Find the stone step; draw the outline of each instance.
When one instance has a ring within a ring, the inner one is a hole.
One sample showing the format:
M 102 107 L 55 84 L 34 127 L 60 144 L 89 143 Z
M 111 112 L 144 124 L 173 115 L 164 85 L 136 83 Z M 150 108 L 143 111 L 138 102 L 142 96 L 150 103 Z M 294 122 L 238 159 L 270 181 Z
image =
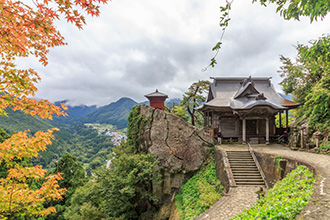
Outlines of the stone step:
M 247 156 L 245 157 L 251 156 L 250 153 L 246 153 L 248 154 L 228 154 L 226 155 L 230 157 L 233 156 Z
M 243 158 L 239 159 L 237 158 L 231 159 L 233 158 L 228 158 L 229 162 L 253 162 L 255 161 L 251 158 Z
M 264 181 L 254 180 L 256 181 L 243 180 L 241 181 L 235 181 L 236 183 L 236 185 L 243 184 L 243 183 L 248 185 L 253 184 L 257 184 L 264 185 L 265 184 Z
M 230 164 L 235 164 L 233 163 L 238 164 L 254 164 L 255 166 L 255 162 L 253 161 L 230 161 L 229 160 Z
M 258 169 L 256 168 L 246 168 L 243 167 L 239 168 L 231 168 L 231 169 L 233 173 L 236 171 L 241 172 L 245 171 L 243 172 L 247 171 L 251 171 L 258 172 Z
M 252 164 L 249 165 L 245 164 L 234 165 L 230 164 L 230 167 L 233 168 L 257 168 L 255 164 L 250 165 Z
M 247 177 L 252 176 L 250 177 L 259 176 L 261 177 L 261 176 L 259 172 L 255 172 L 253 173 L 233 173 L 234 176 L 241 177 L 242 176 Z
M 265 185 L 263 180 L 257 167 L 249 151 L 227 151 L 228 158 L 230 165 L 234 178 L 235 181 L 237 185 L 259 185 L 257 186 Z
M 246 160 L 250 160 L 254 161 L 252 157 L 228 157 L 228 160 L 235 160 L 239 161 Z
M 229 160 L 237 161 L 241 161 L 250 160 L 254 161 L 252 157 L 236 157 L 238 158 L 234 157 L 236 158 L 232 157 L 228 157 Z
M 235 181 L 245 180 L 250 181 L 263 181 L 262 177 L 260 176 L 234 176 Z
M 231 157 L 235 157 L 236 155 L 236 157 L 240 156 L 251 157 L 251 154 L 250 153 L 244 154 L 228 154 L 227 152 L 227 156 Z
M 249 179 L 245 178 L 235 178 L 235 182 L 246 182 L 244 181 L 249 182 L 263 182 L 263 179 L 261 178 L 252 178 L 254 179 L 247 178 Z
M 232 172 L 234 176 L 235 175 L 260 175 L 259 171 L 253 170 L 255 171 L 234 171 Z
M 262 182 L 263 183 L 259 182 L 238 182 L 240 183 L 236 183 L 236 185 L 243 185 L 258 186 L 262 186 L 266 185 Z

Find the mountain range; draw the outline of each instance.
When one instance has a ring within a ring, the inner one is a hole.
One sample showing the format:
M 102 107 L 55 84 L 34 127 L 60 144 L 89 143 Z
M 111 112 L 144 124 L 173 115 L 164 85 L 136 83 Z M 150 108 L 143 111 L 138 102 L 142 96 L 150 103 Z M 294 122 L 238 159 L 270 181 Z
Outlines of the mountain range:
M 131 109 L 134 105 L 141 104 L 129 98 L 122 98 L 117 101 L 101 107 L 81 105 L 82 106 L 69 106 L 67 111 L 68 116 L 64 117 L 56 117 L 52 120 L 44 120 L 37 117 L 32 117 L 19 111 L 14 111 L 10 109 L 6 109 L 8 116 L 0 116 L 0 126 L 9 134 L 17 131 L 30 130 L 30 135 L 40 130 L 43 131 L 53 127 L 57 127 L 61 130 L 54 133 L 55 138 L 52 145 L 47 146 L 47 150 L 39 152 L 39 156 L 32 160 L 33 164 L 41 165 L 46 168 L 50 168 L 63 154 L 68 153 L 73 155 L 88 169 L 93 169 L 105 163 L 113 145 L 111 137 L 103 135 L 98 135 L 97 131 L 89 127 L 84 126 L 85 123 L 111 124 L 117 129 L 122 129 L 127 127 L 128 122 L 127 118 Z M 175 103 L 179 104 L 180 100 L 171 100 L 168 103 L 169 107 Z M 67 100 L 54 103 L 57 105 L 69 103 Z
M 116 126 L 116 128 L 121 129 L 126 128 L 128 123 L 127 119 L 131 108 L 138 104 L 143 104 L 148 105 L 148 101 L 139 103 L 130 98 L 124 97 L 117 100 L 117 101 L 101 107 L 83 105 L 77 106 L 67 106 L 68 108 L 67 112 L 68 116 L 64 117 L 63 116 L 54 119 L 54 122 L 62 124 L 63 123 L 70 124 L 79 122 L 84 123 L 91 123 L 110 124 Z M 179 104 L 181 100 L 179 99 L 171 99 L 165 102 L 167 106 L 172 107 Z M 54 103 L 59 106 L 61 104 L 65 104 L 69 101 L 61 101 Z

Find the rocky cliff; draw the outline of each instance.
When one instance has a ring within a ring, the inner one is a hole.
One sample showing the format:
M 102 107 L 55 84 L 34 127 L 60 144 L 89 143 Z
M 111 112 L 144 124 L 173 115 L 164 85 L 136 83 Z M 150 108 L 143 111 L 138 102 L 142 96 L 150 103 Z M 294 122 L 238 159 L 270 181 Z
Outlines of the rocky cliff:
M 194 174 L 201 166 L 209 154 L 214 144 L 214 139 L 203 131 L 187 123 L 182 119 L 172 114 L 168 114 L 163 111 L 146 106 L 141 106 L 139 114 L 143 116 L 145 123 L 140 130 L 140 147 L 144 150 L 154 155 L 156 155 L 162 170 L 162 179 L 161 183 L 154 186 L 154 194 L 160 199 L 160 203 L 164 203 L 171 199 L 173 195 L 180 187 L 183 182 Z

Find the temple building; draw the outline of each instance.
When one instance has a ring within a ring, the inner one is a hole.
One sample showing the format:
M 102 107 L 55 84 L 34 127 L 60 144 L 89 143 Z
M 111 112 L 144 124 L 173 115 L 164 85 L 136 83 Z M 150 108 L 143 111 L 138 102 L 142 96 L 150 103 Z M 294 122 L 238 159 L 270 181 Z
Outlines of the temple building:
M 248 142 L 256 144 L 261 143 L 269 144 L 270 140 L 274 139 L 288 130 L 288 111 L 299 106 L 299 104 L 281 97 L 276 91 L 271 82 L 271 77 L 247 77 L 210 77 L 214 80 L 210 86 L 207 101 L 197 109 L 204 113 L 204 130 L 215 136 L 221 131 L 224 141 L 244 143 Z M 277 129 L 275 125 L 275 116 L 284 112 L 286 113 L 286 125 L 283 129 L 281 126 L 281 117 L 279 117 L 280 125 Z
M 149 101 L 149 106 L 157 109 L 164 110 L 164 104 L 165 100 L 169 97 L 167 95 L 160 92 L 159 92 L 157 88 L 156 91 L 152 93 L 145 95 L 145 96 Z

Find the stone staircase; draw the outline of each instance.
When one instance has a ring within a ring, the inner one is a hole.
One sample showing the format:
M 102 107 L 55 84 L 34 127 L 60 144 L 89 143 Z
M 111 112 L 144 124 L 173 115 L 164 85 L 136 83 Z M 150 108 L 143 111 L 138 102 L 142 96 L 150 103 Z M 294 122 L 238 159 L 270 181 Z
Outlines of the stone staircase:
M 249 151 L 227 151 L 228 158 L 233 175 L 237 186 L 243 185 L 248 186 L 248 185 L 255 186 L 265 186 L 264 180 L 263 180 L 261 175 Z

